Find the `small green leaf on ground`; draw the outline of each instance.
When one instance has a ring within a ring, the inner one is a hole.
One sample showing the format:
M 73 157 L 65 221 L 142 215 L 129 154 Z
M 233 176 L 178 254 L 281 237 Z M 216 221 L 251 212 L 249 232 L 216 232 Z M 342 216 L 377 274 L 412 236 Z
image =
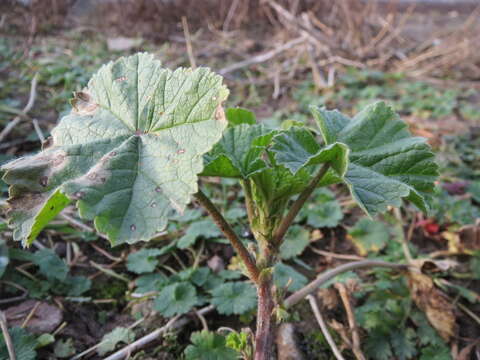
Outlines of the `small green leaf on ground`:
M 73 342 L 72 338 L 69 338 L 65 340 L 58 340 L 55 344 L 54 349 L 54 353 L 56 357 L 61 358 L 68 358 L 75 354 L 76 351 Z
M 289 284 L 288 289 L 290 291 L 294 291 L 298 290 L 307 284 L 308 280 L 305 276 L 301 274 L 291 267 L 282 263 L 277 263 L 279 264 L 275 265 L 273 277 L 275 285 L 280 288 L 283 288 Z
M 155 273 L 151 274 L 148 274 L 138 277 L 135 281 L 137 287 L 135 292 L 142 293 L 146 293 L 152 291 L 159 291 L 166 285 L 168 281 L 166 277 L 159 273 Z
M 307 224 L 315 228 L 328 227 L 336 227 L 343 218 L 343 213 L 340 204 L 336 199 L 334 193 L 325 188 L 316 190 L 313 200 L 308 202 L 306 206 L 302 211 L 307 217 Z
M 143 249 L 136 252 L 129 254 L 127 261 L 127 269 L 130 271 L 139 274 L 153 272 L 158 264 L 158 260 L 156 257 L 162 254 L 162 251 L 159 249 Z
M 357 249 L 360 255 L 364 256 L 371 252 L 376 253 L 383 249 L 386 245 L 390 237 L 388 227 L 382 222 L 373 220 L 366 218 L 361 218 L 348 232 L 349 237 Z
M 194 245 L 196 240 L 200 237 L 206 238 L 207 239 L 217 237 L 221 235 L 219 228 L 213 222 L 210 218 L 205 219 L 191 223 L 183 236 L 178 241 L 177 245 L 181 250 Z
M 54 279 L 62 281 L 66 279 L 69 269 L 65 262 L 51 249 L 42 249 L 35 252 L 33 259 L 34 263 L 39 266 L 40 271 L 43 275 L 49 279 Z
M 173 316 L 179 314 L 183 314 L 189 311 L 197 304 L 198 300 L 195 287 L 189 283 L 185 282 L 181 282 L 179 283 L 175 283 L 165 287 L 159 293 L 154 302 L 154 308 L 164 316 L 167 317 Z
M 212 290 L 212 304 L 216 306 L 218 312 L 225 315 L 238 314 L 242 314 L 255 308 L 257 302 L 256 291 L 253 285 L 248 282 L 228 282 Z
M 33 360 L 37 358 L 36 352 L 35 350 L 37 343 L 35 336 L 31 335 L 25 330 L 22 328 L 16 327 L 8 329 L 8 331 L 12 340 L 17 360 Z M 8 353 L 7 348 L 3 334 L 0 331 L 0 359 L 4 359 L 6 360 L 10 358 Z
M 301 255 L 301 254 L 309 244 L 309 239 L 310 235 L 308 230 L 300 226 L 294 225 L 288 231 L 283 242 L 280 247 L 280 257 L 283 259 L 289 259 L 293 257 Z
M 234 349 L 226 346 L 226 342 L 224 337 L 218 334 L 204 330 L 201 332 L 196 332 L 192 333 L 191 338 L 192 345 L 187 346 L 185 350 L 185 360 L 234 360 L 238 359 L 239 355 Z
M 108 333 L 104 335 L 101 341 L 97 350 L 98 354 L 102 356 L 114 350 L 118 343 L 122 343 L 129 344 L 135 340 L 135 333 L 130 329 L 122 327 L 116 327 L 115 329 Z

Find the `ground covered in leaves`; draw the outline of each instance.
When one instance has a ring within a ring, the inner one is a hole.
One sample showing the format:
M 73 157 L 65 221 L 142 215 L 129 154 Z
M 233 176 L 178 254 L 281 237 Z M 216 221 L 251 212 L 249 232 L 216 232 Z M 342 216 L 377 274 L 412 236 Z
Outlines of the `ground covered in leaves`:
M 80 91 L 102 63 L 140 50 L 154 53 L 167 67 L 188 66 L 193 60 L 225 75 L 231 93 L 226 107 L 240 106 L 255 111 L 258 120 L 268 126 L 285 126 L 297 122 L 313 124 L 307 105 L 324 105 L 351 114 L 379 98 L 388 101 L 409 124 L 413 134 L 426 137 L 435 150 L 441 173 L 428 217 L 409 205 L 401 211 L 392 209 L 379 219 L 368 219 L 340 186 L 317 191 L 288 234 L 273 276 L 278 288 L 290 293 L 303 287 L 319 273 L 344 262 L 366 258 L 416 264 L 420 272 L 407 274 L 392 270 L 376 269 L 348 272 L 329 282 L 315 294 L 334 338 L 346 358 L 359 358 L 358 349 L 367 359 L 479 359 L 480 315 L 480 116 L 479 62 L 445 64 L 437 53 L 433 58 L 424 33 L 415 32 L 426 51 L 399 64 L 365 50 L 365 59 L 347 58 L 349 46 L 357 41 L 353 36 L 341 51 L 331 44 L 336 61 L 317 64 L 309 44 L 295 50 L 268 44 L 266 38 L 251 36 L 261 29 L 278 43 L 289 43 L 289 36 L 299 30 L 285 22 L 275 4 L 255 14 L 253 24 L 246 24 L 243 6 L 236 9 L 237 17 L 230 16 L 231 6 L 215 10 L 223 17 L 200 19 L 193 14 L 189 36 L 180 22 L 181 10 L 173 8 L 170 21 L 158 26 L 143 8 L 131 5 L 124 10 L 139 17 L 130 32 L 120 27 L 121 10 L 114 11 L 106 24 L 88 23 L 88 10 L 61 6 L 49 12 L 45 7 L 2 6 L 0 49 L 0 163 L 38 151 L 59 117 L 69 110 L 72 91 Z M 24 249 L 14 241 L 3 214 L 0 218 L 0 309 L 5 315 L 19 360 L 40 359 L 102 359 L 185 313 L 190 326 L 172 329 L 133 355 L 133 359 L 234 359 L 251 351 L 249 330 L 254 328 L 256 294 L 226 238 L 200 208 L 193 202 L 184 214 L 176 216 L 152 242 L 113 247 L 93 231 L 92 224 L 81 222 L 73 208 L 68 208 L 44 230 L 30 248 Z M 306 300 L 290 310 L 285 319 L 295 327 L 298 349 L 309 359 L 330 359 L 334 358 Z M 227 180 L 204 179 L 205 191 L 247 242 L 253 238 L 248 229 L 242 191 Z M 413 40 L 404 34 L 415 30 L 426 14 L 407 9 L 397 15 L 401 20 L 409 10 L 412 26 L 405 28 L 390 46 L 396 49 L 413 47 Z M 452 17 L 455 27 L 464 26 L 468 18 L 442 10 L 432 14 L 438 18 Z M 334 29 L 335 21 L 313 24 L 327 34 Z M 7 187 L 0 182 L 0 206 L 6 209 Z M 0 360 L 9 358 L 3 337 L 0 333 Z M 281 3 L 289 13 L 302 12 L 287 1 Z M 31 96 L 32 87 L 36 95 L 30 110 L 22 111 Z M 424 64 L 421 56 L 439 63 L 434 70 Z M 256 62 L 247 62 L 259 54 L 271 54 Z M 192 46 L 193 54 L 188 53 L 185 39 Z M 315 15 L 326 9 L 311 7 Z M 351 311 L 359 328 L 351 325 Z M 395 33 L 387 28 L 383 37 Z M 385 38 L 374 41 L 380 46 Z M 14 120 L 15 126 L 5 131 Z

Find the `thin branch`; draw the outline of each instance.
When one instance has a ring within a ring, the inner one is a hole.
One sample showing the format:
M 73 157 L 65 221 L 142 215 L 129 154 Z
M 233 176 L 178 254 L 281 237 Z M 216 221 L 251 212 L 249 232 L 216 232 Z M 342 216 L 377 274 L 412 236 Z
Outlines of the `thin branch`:
M 27 103 L 19 115 L 15 117 L 12 121 L 8 123 L 5 127 L 0 133 L 0 141 L 1 143 L 15 127 L 15 126 L 19 124 L 22 119 L 22 117 L 26 117 L 28 112 L 30 111 L 34 104 L 36 97 L 36 93 L 37 95 L 36 89 L 38 81 L 38 72 L 32 79 L 31 84 L 29 98 Z
M 345 360 L 336 345 L 333 339 L 330 334 L 326 324 L 321 314 L 314 296 L 312 295 L 307 295 L 306 298 L 310 303 L 312 309 L 323 334 L 327 342 L 331 348 L 334 355 L 336 359 L 341 360 Z
M 320 274 L 316 279 L 301 289 L 289 296 L 284 302 L 284 306 L 287 308 L 292 307 L 311 293 L 328 281 L 338 275 L 345 272 L 362 268 L 378 267 L 391 268 L 391 269 L 404 270 L 408 268 L 408 265 L 392 263 L 376 260 L 362 260 L 341 265 L 325 272 Z
M 242 61 L 235 63 L 224 68 L 217 72 L 222 75 L 223 75 L 248 66 L 264 62 L 276 56 L 284 51 L 295 47 L 300 44 L 305 42 L 305 36 L 301 36 L 299 37 L 279 46 L 276 48 L 267 52 L 254 56 Z
M 241 258 L 247 269 L 250 279 L 256 283 L 258 282 L 259 276 L 259 271 L 255 263 L 247 249 L 244 246 L 230 225 L 225 219 L 216 207 L 204 193 L 200 190 L 194 195 L 197 200 L 205 209 L 222 232 L 231 243 Z
M 8 331 L 7 322 L 6 318 L 3 312 L 1 310 L 0 313 L 0 325 L 3 335 L 4 341 L 5 341 L 10 360 L 16 360 L 16 356 L 14 346 L 10 335 Z
M 170 329 L 177 329 L 182 327 L 187 324 L 191 319 L 187 317 L 176 316 L 169 321 L 166 325 L 141 338 L 129 345 L 106 358 L 103 360 L 121 360 L 126 358 L 130 354 L 154 341 L 161 335 Z M 201 315 L 204 315 L 214 310 L 214 305 L 210 305 L 196 312 Z
M 339 293 L 347 314 L 347 317 L 352 336 L 352 350 L 357 360 L 367 360 L 362 352 L 360 342 L 360 337 L 358 331 L 358 329 L 355 318 L 350 301 L 349 295 L 347 290 L 345 284 L 341 283 L 337 283 L 335 286 Z
M 320 169 L 315 177 L 311 181 L 307 187 L 302 192 L 296 200 L 294 201 L 287 214 L 282 220 L 279 226 L 274 235 L 274 243 L 279 245 L 280 244 L 293 221 L 305 203 L 317 186 L 318 184 L 327 172 L 331 164 L 325 163 Z
M 182 23 L 186 44 L 187 52 L 190 64 L 192 69 L 196 69 L 196 65 L 195 58 L 193 52 L 191 37 L 189 30 L 187 19 L 185 16 L 182 16 Z

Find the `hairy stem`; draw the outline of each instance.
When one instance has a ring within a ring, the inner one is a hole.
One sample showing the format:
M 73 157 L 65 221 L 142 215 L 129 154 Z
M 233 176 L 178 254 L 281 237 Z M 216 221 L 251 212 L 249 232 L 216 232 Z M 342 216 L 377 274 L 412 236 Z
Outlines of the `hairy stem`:
M 200 190 L 194 195 L 197 200 L 205 209 L 222 232 L 230 242 L 241 258 L 247 269 L 248 275 L 253 282 L 258 283 L 259 275 L 259 271 L 255 263 L 247 249 L 244 246 L 230 225 L 216 207 L 204 193 Z
M 404 270 L 408 268 L 408 265 L 392 263 L 376 260 L 362 260 L 344 264 L 322 273 L 313 281 L 287 298 L 284 302 L 284 306 L 287 308 L 292 307 L 308 295 L 313 292 L 319 287 L 328 281 L 341 273 L 356 269 L 374 267 L 381 267 Z
M 287 214 L 282 220 L 279 226 L 274 235 L 274 243 L 278 246 L 280 245 L 287 231 L 291 225 L 293 221 L 305 203 L 317 186 L 318 184 L 327 172 L 331 164 L 325 163 L 320 169 L 313 179 L 312 179 L 307 187 L 302 192 L 296 200 L 294 201 Z
M 275 331 L 275 321 L 273 312 L 275 308 L 275 298 L 273 292 L 273 286 L 271 276 L 266 279 L 262 278 L 257 286 L 258 301 L 257 320 L 255 343 L 255 353 L 254 360 L 269 360 L 272 358 L 273 346 L 273 340 Z

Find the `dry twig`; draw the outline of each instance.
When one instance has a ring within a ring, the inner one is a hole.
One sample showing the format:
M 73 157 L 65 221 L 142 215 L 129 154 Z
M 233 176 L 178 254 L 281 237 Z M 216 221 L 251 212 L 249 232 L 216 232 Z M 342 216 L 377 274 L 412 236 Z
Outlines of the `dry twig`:
M 38 81 L 38 73 L 36 73 L 32 79 L 31 84 L 29 97 L 28 101 L 26 105 L 21 112 L 21 114 L 17 115 L 12 121 L 8 123 L 5 127 L 0 133 L 0 142 L 2 142 L 8 135 L 21 121 L 23 117 L 27 117 L 27 113 L 31 110 L 35 102 L 36 96 L 36 89 Z
M 335 343 L 329 332 L 329 331 L 319 309 L 314 296 L 312 295 L 307 295 L 306 298 L 309 302 L 312 309 L 323 334 L 336 358 L 336 359 L 341 360 L 345 360 Z
M 16 360 L 16 356 L 15 351 L 11 337 L 8 331 L 7 322 L 6 318 L 3 312 L 1 310 L 0 313 L 0 325 L 2 332 L 4 340 L 6 344 L 10 360 Z
M 184 15 L 182 18 L 182 23 L 186 44 L 187 52 L 190 64 L 192 69 L 196 69 L 196 65 L 195 58 L 193 52 L 192 42 L 191 37 L 189 30 L 187 19 Z
M 180 315 L 173 318 L 164 326 L 139 339 L 131 344 L 113 354 L 105 359 L 103 360 L 119 360 L 124 359 L 127 355 L 132 353 L 149 344 L 159 338 L 162 334 L 171 329 L 177 329 L 182 327 L 189 323 L 191 319 L 187 317 L 180 318 Z M 201 315 L 207 314 L 213 310 L 215 306 L 211 305 L 199 310 L 197 313 Z
M 344 284 L 338 282 L 335 286 L 339 293 L 346 311 L 349 325 L 352 335 L 352 350 L 357 360 L 367 360 L 362 352 L 360 342 L 360 337 L 358 331 L 358 327 L 357 327 L 355 318 L 350 301 L 348 292 Z
M 407 265 L 386 262 L 375 260 L 363 260 L 349 263 L 338 266 L 321 274 L 314 280 L 301 289 L 291 295 L 284 301 L 284 307 L 289 308 L 296 304 L 329 280 L 342 273 L 348 271 L 363 268 L 378 267 L 393 268 L 391 269 L 403 270 L 407 269 Z
M 259 54 L 250 58 L 230 65 L 218 71 L 219 74 L 224 75 L 239 69 L 250 66 L 256 64 L 262 63 L 270 59 L 287 50 L 295 47 L 300 44 L 305 42 L 304 36 L 299 36 L 301 37 L 296 38 L 269 51 L 262 54 Z

